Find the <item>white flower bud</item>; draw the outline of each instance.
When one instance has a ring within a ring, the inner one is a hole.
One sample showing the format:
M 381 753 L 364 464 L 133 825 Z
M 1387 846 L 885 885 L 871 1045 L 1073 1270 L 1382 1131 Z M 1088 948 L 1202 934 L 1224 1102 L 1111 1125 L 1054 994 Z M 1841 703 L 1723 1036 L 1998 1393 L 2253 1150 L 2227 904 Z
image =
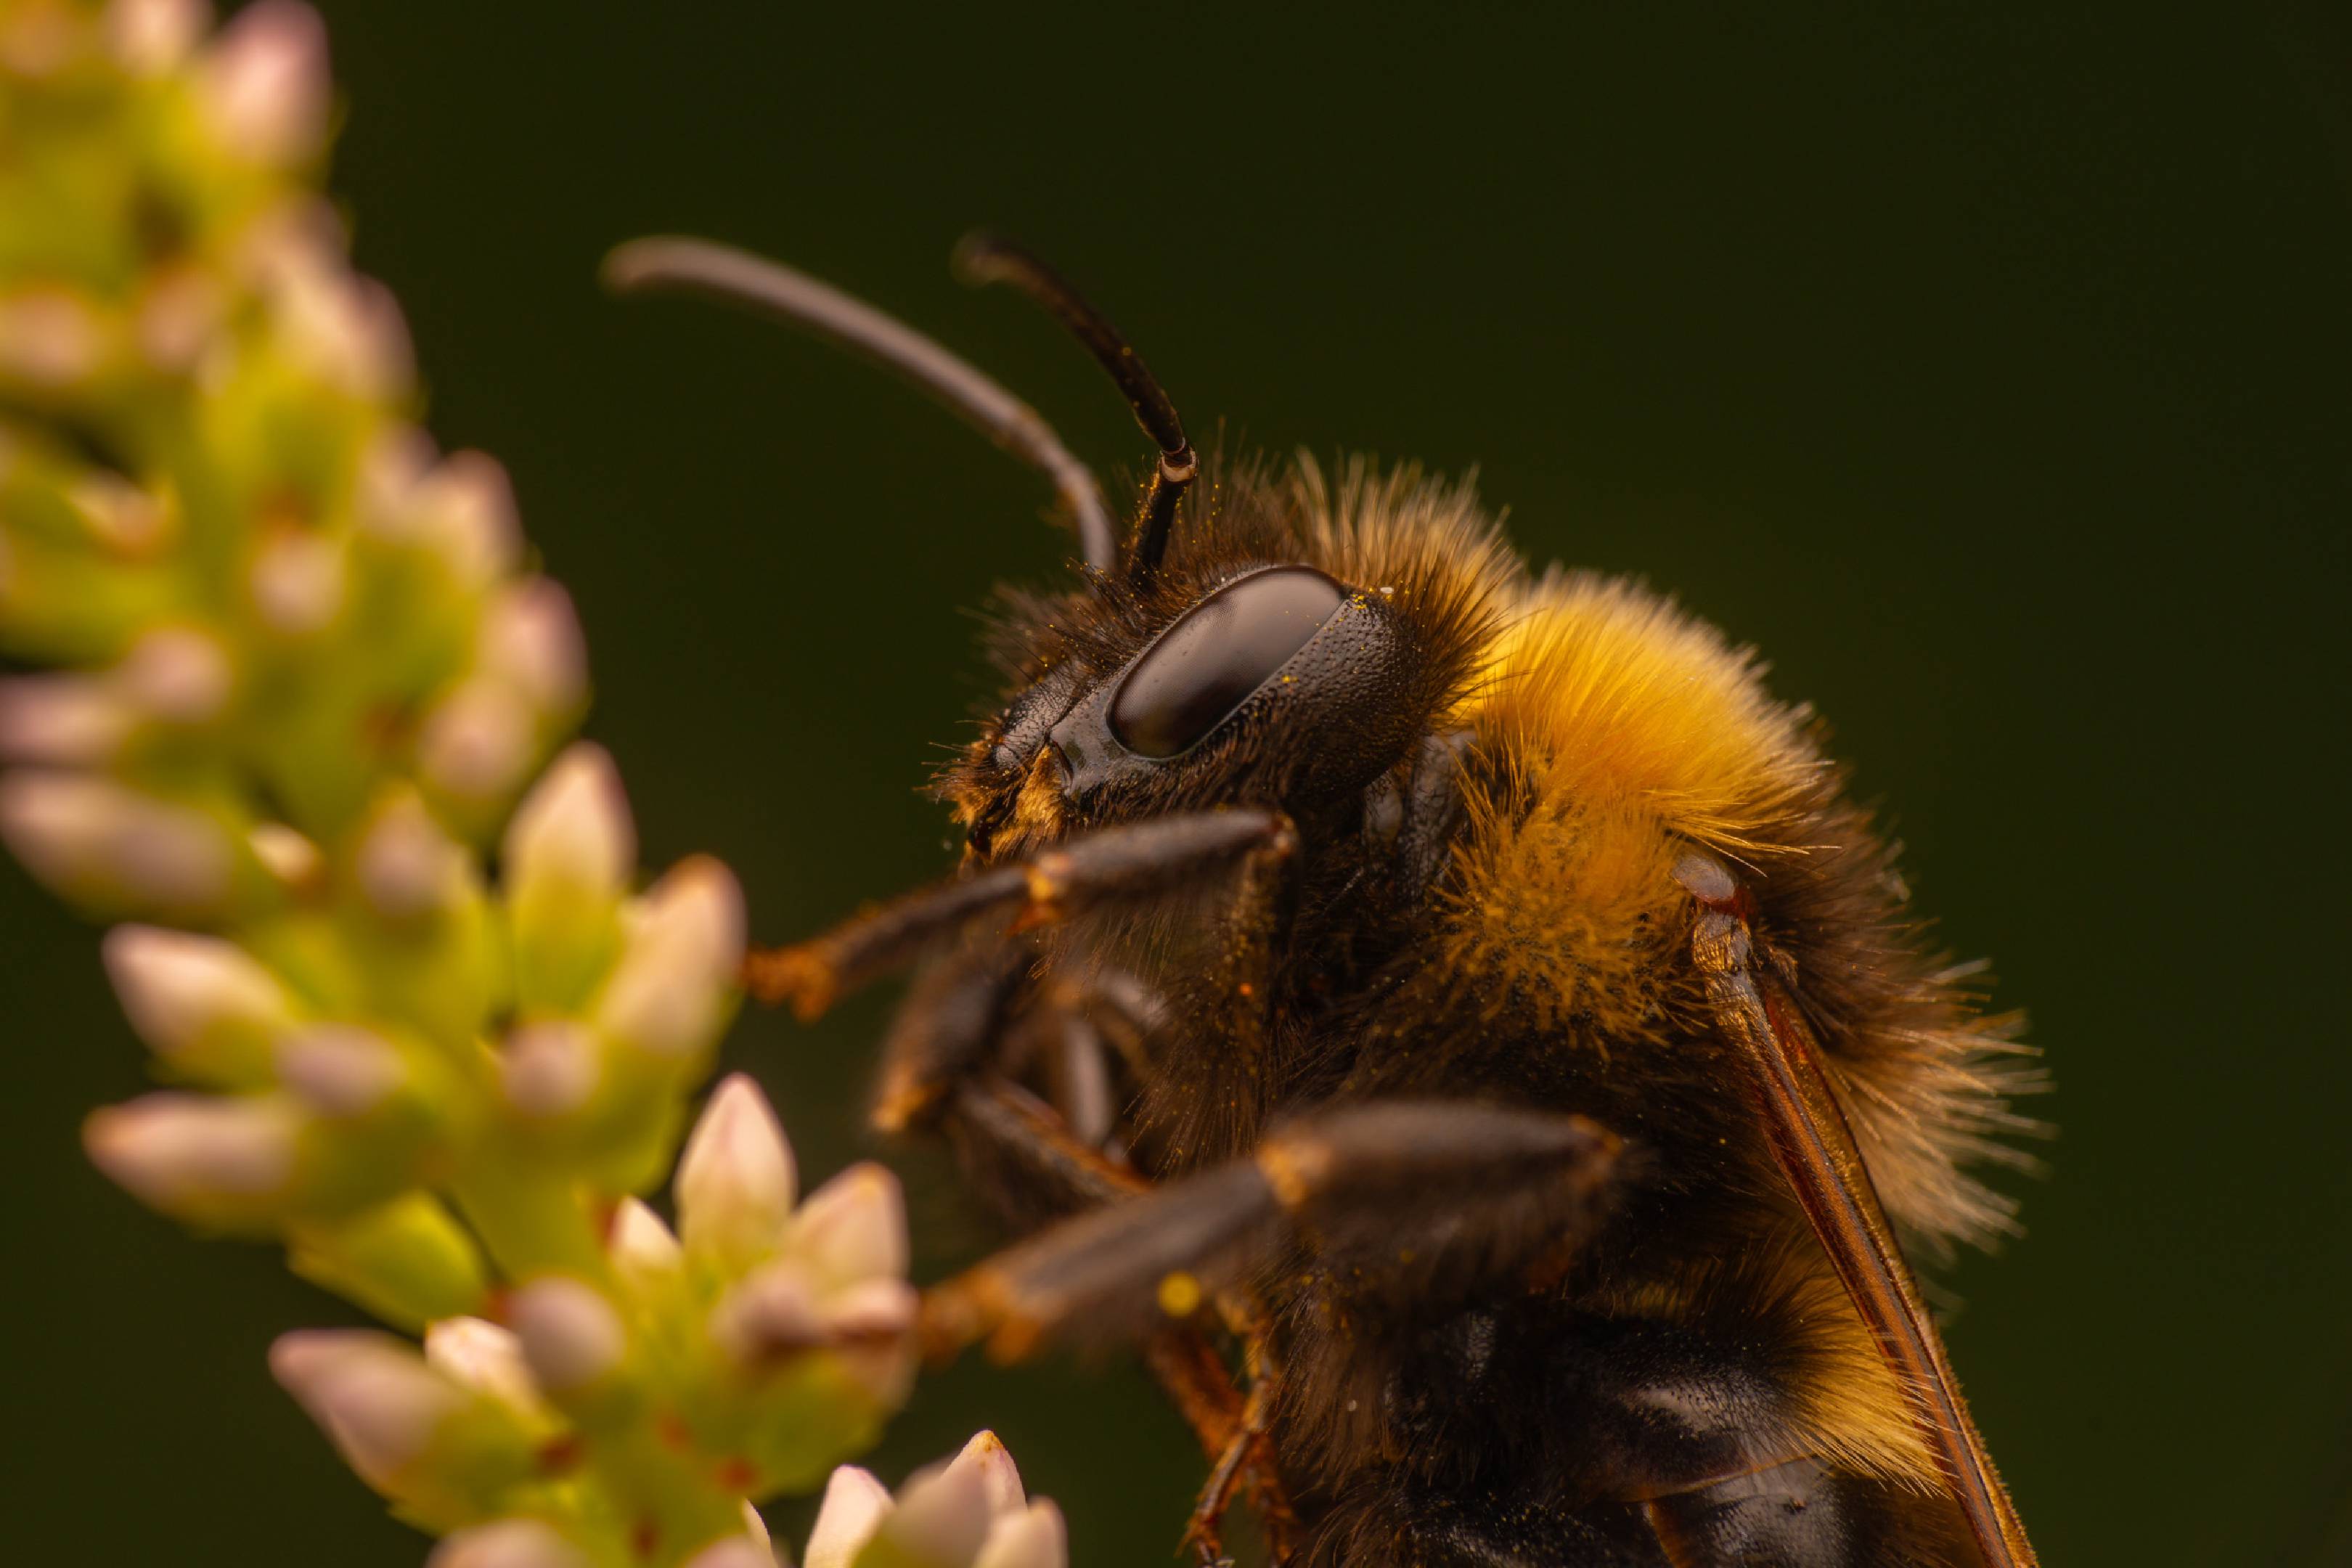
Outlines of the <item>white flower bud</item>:
M 161 501 L 149 491 L 114 475 L 93 471 L 78 478 L 68 489 L 67 499 L 94 542 L 114 553 L 134 558 L 148 555 L 170 541 L 173 534 L 173 517 Z
M 287 888 L 306 891 L 315 889 L 324 870 L 324 859 L 317 846 L 299 831 L 284 824 L 266 823 L 255 826 L 247 835 L 247 846 L 269 874 Z
M 517 898 L 528 897 L 543 885 L 589 899 L 611 899 L 625 891 L 635 865 L 636 843 L 621 779 L 607 752 L 591 742 L 573 743 L 554 760 L 519 807 L 504 838 L 502 857 L 509 891 Z
M 425 1568 L 591 1568 L 590 1560 L 543 1521 L 516 1518 L 467 1529 L 444 1539 L 428 1558 Z
M 429 1367 L 405 1342 L 373 1331 L 300 1331 L 283 1335 L 273 1344 L 269 1358 L 273 1376 L 316 1420 L 356 1473 L 382 1490 L 396 1486 L 404 1471 L 426 1452 L 443 1424 L 464 1409 L 467 1398 L 457 1385 Z
M 94 374 L 107 351 L 103 326 L 89 307 L 77 296 L 53 288 L 36 288 L 0 300 L 0 376 L 50 388 L 68 388 Z
M 276 1054 L 278 1077 L 287 1089 L 308 1108 L 324 1117 L 341 1120 L 362 1117 L 383 1103 L 408 1078 L 408 1070 L 398 1051 L 380 1036 L 355 1025 L 315 1024 L 296 1028 L 278 1040 Z
M 685 859 L 651 888 L 638 904 L 628 941 L 598 1003 L 596 1020 L 601 1031 L 655 1055 L 677 1057 L 708 1046 L 718 1027 L 722 1008 L 734 988 L 744 953 L 743 914 L 740 889 L 727 868 L 706 857 Z
M 803 1568 L 848 1568 L 895 1506 L 890 1493 L 873 1474 L 857 1466 L 838 1466 L 829 1478 L 818 1514 L 813 1523 L 803 1556 Z
M 279 1100 L 162 1092 L 94 1112 L 84 1124 L 84 1150 L 105 1174 L 150 1205 L 174 1214 L 201 1215 L 262 1205 L 281 1194 L 293 1176 L 300 1123 L 298 1112 Z
M 62 69 L 78 57 L 83 41 L 82 18 L 73 7 L 59 5 L 18 5 L 0 13 L 0 69 L 24 79 L 37 80 Z
M 606 1251 L 616 1272 L 632 1288 L 643 1290 L 657 1280 L 676 1275 L 682 1266 L 682 1248 L 673 1234 L 650 1207 L 635 1197 L 625 1198 L 614 1207 Z
M 747 1536 L 737 1536 L 725 1539 L 706 1547 L 689 1558 L 683 1568 L 776 1568 L 775 1559 L 766 1545 Z
M 248 588 L 258 617 L 269 629 L 289 637 L 317 633 L 330 624 L 342 608 L 346 595 L 346 577 L 341 545 L 331 537 L 297 527 L 278 530 L 257 549 L 249 570 Z
M 81 897 L 129 902 L 191 914 L 209 910 L 226 900 L 235 861 L 229 839 L 212 819 L 197 812 L 152 799 L 107 779 L 81 773 L 19 772 L 0 779 L 0 836 L 36 875 L 55 888 Z
M 837 1292 L 824 1302 L 819 1313 L 826 1341 L 846 1346 L 870 1346 L 905 1338 L 912 1333 L 919 1310 L 919 1294 L 910 1284 L 900 1279 L 878 1278 L 864 1280 Z
M 148 633 L 138 641 L 115 673 L 121 690 L 131 701 L 153 719 L 174 725 L 195 726 L 216 718 L 227 702 L 235 681 L 226 651 L 214 636 L 190 627 L 165 627 Z
M 81 674 L 58 674 L 16 678 L 0 682 L 0 754 L 17 762 L 88 765 L 106 763 L 118 753 L 137 722 L 137 714 L 109 681 Z
M 403 540 L 411 536 L 415 495 L 437 461 L 437 451 L 430 437 L 417 426 L 394 425 L 372 440 L 362 455 L 356 482 L 356 514 L 361 529 L 386 540 Z
M 441 828 L 420 801 L 404 795 L 383 808 L 366 830 L 356 858 L 360 887 L 368 902 L 387 920 L 408 921 L 444 910 L 456 902 L 464 891 L 467 855 Z
M 133 333 L 141 355 L 152 369 L 173 374 L 185 374 L 194 370 L 215 342 L 226 311 L 225 290 L 215 275 L 195 264 L 168 265 L 152 272 L 134 309 Z M 174 0 L 152 0 L 167 5 Z
M 772 1556 L 772 1539 L 765 1520 L 752 1501 L 748 1498 L 741 1500 L 740 1510 L 745 1533 Z
M 558 1396 L 586 1388 L 610 1374 L 620 1363 L 627 1347 L 625 1331 L 613 1309 L 596 1290 L 578 1279 L 558 1276 L 538 1279 L 514 1292 L 508 1313 L 534 1382 L 540 1387 Z
M 404 498 L 408 513 L 402 525 L 437 551 L 463 584 L 485 586 L 511 571 L 521 556 L 523 539 L 510 481 L 503 466 L 485 453 L 464 449 L 450 456 L 422 477 Z
M 100 945 L 104 964 L 126 1014 L 139 1037 L 166 1059 L 182 1059 L 232 1034 L 260 1037 L 292 1025 L 294 999 L 274 974 L 236 944 L 222 939 L 140 925 L 122 925 L 109 931 Z
M 979 1475 L 992 1516 L 1003 1516 L 1018 1512 L 1025 1506 L 1026 1499 L 1016 1466 L 1008 1449 L 992 1431 L 982 1429 L 950 1461 L 949 1469 L 967 1468 Z
M 198 84 L 199 103 L 215 142 L 233 155 L 261 164 L 285 165 L 308 158 L 320 150 L 326 135 L 330 93 L 324 26 L 310 7 L 282 0 L 258 0 L 235 15 L 208 52 Z
M 498 1058 L 502 1098 L 520 1115 L 533 1121 L 565 1117 L 583 1106 L 594 1090 L 601 1072 L 595 1039 L 584 1027 L 569 1020 L 552 1020 L 521 1026 L 511 1034 Z
M 526 1363 L 520 1340 L 509 1330 L 478 1318 L 458 1317 L 440 1320 L 428 1327 L 423 1350 L 427 1363 L 457 1384 L 494 1398 L 533 1424 L 552 1423 L 556 1418 L 544 1401 Z
M 986 1480 L 977 1467 L 950 1467 L 911 1479 L 903 1489 L 897 1505 L 880 1527 L 880 1533 L 893 1545 L 919 1562 L 940 1568 L 964 1568 L 980 1550 L 993 1521 Z
M 478 677 L 459 682 L 426 716 L 417 742 L 419 773 L 434 786 L 464 801 L 493 801 L 520 782 L 534 751 L 535 716 L 520 694 L 501 681 Z
M 480 660 L 484 669 L 514 686 L 541 713 L 558 714 L 572 711 L 586 694 L 586 658 L 584 643 L 571 598 L 561 586 L 542 576 L 502 585 L 485 607 L 480 636 Z
M 105 12 L 104 24 L 108 47 L 114 58 L 131 75 L 153 77 L 171 71 L 185 59 L 207 24 L 207 8 L 202 0 L 111 0 Z
M 790 1144 L 766 1100 L 751 1079 L 739 1073 L 725 1079 L 710 1097 L 688 1140 L 677 1166 L 674 1185 L 682 1237 L 687 1251 L 735 1266 L 766 1255 L 777 1246 L 795 1199 L 795 1167 Z
M 996 1519 L 971 1568 L 1067 1568 L 1066 1528 L 1058 1509 L 1049 1500 L 1040 1500 L 1012 1514 Z
M 784 1249 L 825 1289 L 840 1289 L 874 1278 L 903 1278 L 908 1267 L 908 1243 L 901 1192 L 897 1177 L 885 1167 L 867 1161 L 843 1171 L 814 1192 L 793 1216 Z
M 748 1369 L 824 1345 L 828 1332 L 809 1280 L 788 1261 L 777 1261 L 759 1268 L 724 1295 L 712 1310 L 709 1325 L 712 1342 L 735 1364 Z

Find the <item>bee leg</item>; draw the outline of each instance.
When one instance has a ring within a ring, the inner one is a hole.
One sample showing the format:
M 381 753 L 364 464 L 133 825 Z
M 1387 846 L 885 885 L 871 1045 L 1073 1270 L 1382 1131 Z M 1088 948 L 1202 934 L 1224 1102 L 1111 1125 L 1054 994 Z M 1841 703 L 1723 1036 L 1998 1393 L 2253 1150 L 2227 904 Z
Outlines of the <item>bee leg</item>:
M 1027 952 L 1012 943 L 973 943 L 940 960 L 919 981 L 886 1038 L 884 1076 L 872 1119 L 879 1130 L 897 1133 L 917 1124 L 934 1126 L 948 1138 L 967 1167 L 986 1170 L 997 1189 L 1043 1220 L 1087 1210 L 1148 1192 L 1151 1184 L 1126 1163 L 1074 1131 L 1063 1116 L 1002 1074 L 1006 1005 L 1029 964 Z M 1229 1447 L 1244 1421 L 1244 1402 L 1227 1366 L 1200 1327 L 1181 1323 L 1153 1332 L 1143 1348 L 1144 1360 L 1213 1460 Z M 1114 1014 L 1140 1038 L 1159 1023 L 1157 998 L 1132 978 L 1114 973 L 1092 977 L 1087 986 L 1057 986 L 1040 1016 L 1055 1017 L 1100 1005 L 1107 1022 Z
M 1222 1525 L 1236 1495 L 1245 1489 L 1257 1508 L 1272 1563 L 1281 1568 L 1294 1556 L 1296 1517 L 1279 1473 L 1269 1434 L 1271 1412 L 1281 1384 L 1266 1331 L 1253 1311 L 1228 1298 L 1220 1310 L 1243 1341 L 1250 1392 L 1224 1444 L 1211 1455 L 1213 1469 L 1197 1499 L 1180 1547 L 1192 1550 L 1199 1568 L 1210 1568 L 1223 1561 Z
M 1097 903 L 1164 892 L 1193 882 L 1203 873 L 1244 858 L 1286 859 L 1297 850 L 1295 830 L 1282 814 L 1249 808 L 1176 816 L 1087 833 L 1024 860 L 992 867 L 901 896 L 810 942 L 783 949 L 754 950 L 744 969 L 750 993 L 765 1003 L 788 1003 L 803 1019 L 815 1018 L 847 993 L 919 957 L 939 940 L 989 919 L 1009 920 L 1014 931 L 1056 922 Z
M 1373 1101 L 1315 1113 L 1269 1132 L 1250 1155 L 1064 1221 L 935 1289 L 925 1300 L 924 1334 L 934 1352 L 948 1353 L 984 1340 L 997 1360 L 1021 1359 L 1047 1340 L 1132 1341 L 1171 1319 L 1188 1320 L 1298 1241 L 1326 1261 L 1344 1258 L 1354 1268 L 1409 1268 L 1449 1296 L 1546 1266 L 1599 1219 L 1622 1141 L 1580 1117 L 1456 1102 Z

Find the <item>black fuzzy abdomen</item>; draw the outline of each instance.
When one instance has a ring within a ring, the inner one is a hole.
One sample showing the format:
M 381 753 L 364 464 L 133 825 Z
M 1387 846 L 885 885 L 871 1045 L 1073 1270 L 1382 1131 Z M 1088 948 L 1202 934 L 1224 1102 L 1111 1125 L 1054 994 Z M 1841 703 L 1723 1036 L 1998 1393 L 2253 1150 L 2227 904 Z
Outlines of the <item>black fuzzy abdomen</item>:
M 1682 1324 L 1595 1318 L 1549 1303 L 1465 1313 L 1402 1347 L 1391 1376 L 1386 1454 L 1346 1474 L 1309 1521 L 1305 1562 L 1318 1568 L 1938 1568 L 1970 1561 L 1954 1543 L 1941 1502 L 1836 1470 L 1817 1456 L 1790 1450 L 1791 1390 L 1780 1385 L 1769 1345 L 1714 1337 Z

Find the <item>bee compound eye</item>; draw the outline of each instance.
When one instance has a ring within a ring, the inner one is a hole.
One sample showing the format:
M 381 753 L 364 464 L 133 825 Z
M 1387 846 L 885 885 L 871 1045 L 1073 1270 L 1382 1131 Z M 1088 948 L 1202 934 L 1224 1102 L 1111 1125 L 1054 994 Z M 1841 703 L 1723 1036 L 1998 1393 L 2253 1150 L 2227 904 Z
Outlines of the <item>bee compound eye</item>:
M 1288 662 L 1346 603 L 1346 591 L 1318 571 L 1300 566 L 1265 569 L 1226 584 L 1183 616 L 1127 671 L 1109 706 L 1108 724 L 1114 737 L 1129 751 L 1149 758 L 1171 758 L 1196 745 Z

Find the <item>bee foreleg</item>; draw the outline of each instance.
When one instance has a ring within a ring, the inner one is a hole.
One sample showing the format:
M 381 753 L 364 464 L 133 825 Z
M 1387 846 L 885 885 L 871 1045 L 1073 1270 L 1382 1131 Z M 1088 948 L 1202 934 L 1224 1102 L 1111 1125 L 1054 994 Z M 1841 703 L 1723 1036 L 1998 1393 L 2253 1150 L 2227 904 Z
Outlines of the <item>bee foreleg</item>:
M 818 1016 L 845 994 L 919 957 L 938 941 L 986 920 L 1008 920 L 1014 930 L 1055 923 L 1097 903 L 1167 892 L 1253 851 L 1286 858 L 1296 850 L 1296 835 L 1287 818 L 1278 812 L 1244 808 L 1176 816 L 1087 833 L 1023 860 L 994 866 L 904 895 L 810 942 L 783 949 L 755 950 L 744 967 L 747 987 L 761 1002 L 788 1003 L 803 1019 Z

